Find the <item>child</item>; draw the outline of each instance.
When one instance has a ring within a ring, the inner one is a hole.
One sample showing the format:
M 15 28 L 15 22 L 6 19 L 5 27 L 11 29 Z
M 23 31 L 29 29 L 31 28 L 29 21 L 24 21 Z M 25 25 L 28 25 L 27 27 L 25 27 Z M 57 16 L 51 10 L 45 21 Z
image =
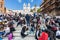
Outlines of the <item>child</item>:
M 9 33 L 8 38 L 8 40 L 12 40 L 13 38 L 13 34 L 11 33 Z
M 37 40 L 38 40 L 38 39 L 40 36 L 41 32 L 40 25 L 37 25 L 36 27 L 35 38 Z

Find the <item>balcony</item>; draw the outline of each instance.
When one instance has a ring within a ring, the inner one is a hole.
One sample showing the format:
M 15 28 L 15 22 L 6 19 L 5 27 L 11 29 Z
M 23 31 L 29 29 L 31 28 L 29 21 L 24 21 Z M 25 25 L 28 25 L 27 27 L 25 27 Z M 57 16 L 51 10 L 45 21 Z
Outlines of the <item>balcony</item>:
M 46 1 L 41 4 L 42 8 L 43 7 L 47 4 L 49 4 L 47 3 L 51 1 L 49 0 Z
M 43 8 L 42 8 L 41 11 L 45 9 Z
M 56 0 L 56 2 L 60 2 L 60 0 Z
M 60 7 L 60 3 L 56 3 L 56 7 L 59 8 Z
M 59 8 L 60 8 L 60 4 L 59 6 L 56 7 Z

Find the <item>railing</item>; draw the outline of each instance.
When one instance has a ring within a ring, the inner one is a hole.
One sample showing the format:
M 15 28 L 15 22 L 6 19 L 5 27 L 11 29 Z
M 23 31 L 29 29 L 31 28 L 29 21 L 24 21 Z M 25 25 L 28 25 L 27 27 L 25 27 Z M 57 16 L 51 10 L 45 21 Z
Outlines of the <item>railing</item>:
M 56 2 L 60 2 L 60 0 L 56 0 Z
M 48 2 L 50 2 L 50 0 L 45 2 L 40 6 L 44 7 L 47 3 L 48 5 Z

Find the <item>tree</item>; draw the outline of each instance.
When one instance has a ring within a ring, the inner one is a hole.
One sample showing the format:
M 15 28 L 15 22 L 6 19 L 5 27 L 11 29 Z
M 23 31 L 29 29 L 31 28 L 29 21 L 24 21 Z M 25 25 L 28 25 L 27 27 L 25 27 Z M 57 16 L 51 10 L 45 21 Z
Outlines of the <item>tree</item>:
M 33 12 L 32 8 L 30 11 L 31 12 Z
M 41 11 L 40 7 L 37 11 L 37 13 L 40 13 Z
M 44 0 L 45 3 L 47 0 Z

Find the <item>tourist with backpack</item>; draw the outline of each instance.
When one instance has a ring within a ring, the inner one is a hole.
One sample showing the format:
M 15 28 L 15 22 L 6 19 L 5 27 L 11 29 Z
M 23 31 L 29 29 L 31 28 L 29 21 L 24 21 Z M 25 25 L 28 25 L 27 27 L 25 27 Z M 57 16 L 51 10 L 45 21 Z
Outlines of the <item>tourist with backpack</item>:
M 46 29 L 45 31 L 41 33 L 40 38 L 39 36 L 38 40 L 48 40 L 48 31 Z

